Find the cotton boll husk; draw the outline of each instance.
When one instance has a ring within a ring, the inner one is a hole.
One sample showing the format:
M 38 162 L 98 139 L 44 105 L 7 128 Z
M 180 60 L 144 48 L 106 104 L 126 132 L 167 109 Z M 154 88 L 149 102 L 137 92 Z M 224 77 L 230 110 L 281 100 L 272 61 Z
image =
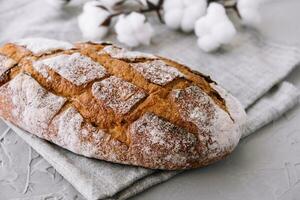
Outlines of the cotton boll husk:
M 173 29 L 178 29 L 180 27 L 181 23 L 181 19 L 183 15 L 183 10 L 179 9 L 173 9 L 175 10 L 171 10 L 165 13 L 164 18 L 165 22 L 167 26 Z
M 220 45 L 221 44 L 217 42 L 213 37 L 209 36 L 205 36 L 201 38 L 198 38 L 197 43 L 198 45 L 203 51 L 208 52 L 214 51 L 219 48 Z

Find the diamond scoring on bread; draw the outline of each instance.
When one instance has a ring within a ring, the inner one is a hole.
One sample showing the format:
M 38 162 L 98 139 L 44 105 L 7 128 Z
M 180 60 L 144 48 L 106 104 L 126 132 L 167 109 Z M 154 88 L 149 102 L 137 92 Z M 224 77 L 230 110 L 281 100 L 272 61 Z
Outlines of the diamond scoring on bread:
M 48 53 L 55 50 L 66 50 L 74 48 L 73 44 L 72 44 L 68 42 L 55 40 L 51 39 L 43 38 L 24 38 L 26 39 L 22 39 L 18 40 L 15 42 L 14 43 L 24 47 L 30 51 L 37 55 L 45 53 Z
M 191 86 L 184 89 L 173 90 L 171 94 L 178 109 L 181 114 L 181 117 L 186 121 L 191 122 L 197 126 L 198 129 L 197 134 L 199 139 L 204 136 L 208 136 L 211 140 L 208 145 L 209 154 L 218 154 L 223 151 L 231 148 L 237 145 L 240 136 L 238 132 L 235 132 L 235 136 L 232 132 L 229 133 L 221 130 L 227 130 L 233 129 L 231 121 L 232 121 L 231 116 L 217 106 L 208 95 L 203 92 L 199 87 L 195 86 Z M 219 134 L 222 133 L 222 135 Z
M 0 85 L 2 85 L 8 78 L 8 76 L 9 70 L 15 66 L 16 62 L 12 59 L 4 55 L 0 54 L 0 66 L 3 66 L 0 69 Z
M 0 48 L 0 53 L 13 60 L 17 63 L 8 73 L 8 78 L 0 87 L 0 114 L 3 118 L 32 133 L 78 154 L 108 161 L 159 169 L 182 169 L 193 168 L 207 165 L 221 159 L 230 153 L 238 143 L 242 126 L 245 120 L 245 113 L 239 102 L 207 77 L 171 60 L 147 54 L 127 51 L 108 44 L 100 44 L 88 42 L 75 44 L 64 50 L 61 46 L 51 47 L 37 54 L 21 45 L 9 43 Z M 74 55 L 85 58 L 82 61 L 70 64 L 69 59 Z M 0 69 L 4 70 L 5 65 L 0 62 Z M 43 63 L 43 67 L 34 65 Z M 30 92 L 29 88 L 33 88 L 34 92 Z M 43 41 L 38 39 L 35 44 Z
M 146 97 L 146 93 L 141 89 L 130 83 L 120 78 L 113 76 L 110 77 L 99 82 L 95 82 L 92 87 L 92 92 L 95 97 L 101 101 L 107 106 L 113 109 L 115 113 L 125 114 L 129 112 L 132 108 L 134 106 L 145 97 Z
M 116 45 L 107 45 L 109 46 L 105 46 L 99 53 L 100 55 L 103 54 L 108 54 L 113 58 L 118 59 L 131 61 L 135 61 L 141 59 L 157 59 L 157 57 L 151 54 L 134 51 L 129 51 L 123 48 L 115 46 Z
M 190 161 L 196 161 L 199 157 L 197 153 L 195 147 L 197 142 L 197 138 L 194 135 L 179 127 L 178 127 L 164 119 L 152 113 L 145 113 L 144 115 L 133 123 L 132 124 L 129 131 L 133 139 L 130 148 L 133 154 L 139 155 L 138 159 L 143 160 L 143 162 L 152 162 L 152 159 L 154 159 L 157 166 L 164 165 L 168 162 L 168 165 L 181 165 L 184 163 L 190 163 Z M 161 151 L 157 151 L 158 148 Z
M 132 64 L 133 68 L 139 72 L 143 77 L 151 82 L 162 86 L 167 84 L 175 79 L 175 78 L 184 77 L 184 76 L 180 71 L 175 68 L 168 65 L 164 62 L 161 60 L 152 60 L 154 61 L 149 61 L 141 63 L 136 63 Z
M 59 55 L 52 57 L 40 60 L 32 64 L 35 70 L 36 70 L 44 76 L 44 78 L 49 78 L 48 69 L 52 69 L 53 70 L 64 78 L 77 86 L 80 86 L 88 83 L 96 79 L 100 79 L 106 75 L 106 72 L 102 65 L 95 62 L 88 57 L 80 55 L 80 53 L 74 53 L 70 55 Z
M 0 66 L 3 66 L 0 69 L 0 76 L 2 76 L 5 72 L 13 67 L 16 63 L 13 59 L 8 58 L 7 56 L 3 55 L 0 54 Z
M 24 73 L 21 73 L 13 79 L 2 87 L 0 89 L 1 94 L 6 96 L 3 97 L 5 98 L 1 98 L 1 104 L 0 115 L 4 115 L 5 112 L 9 120 L 13 118 L 16 124 L 28 131 L 42 136 L 48 130 L 48 126 L 50 122 L 67 100 L 66 98 L 55 95 L 41 87 L 31 76 Z M 2 102 L 5 100 L 7 102 Z M 5 103 L 6 107 L 4 105 Z

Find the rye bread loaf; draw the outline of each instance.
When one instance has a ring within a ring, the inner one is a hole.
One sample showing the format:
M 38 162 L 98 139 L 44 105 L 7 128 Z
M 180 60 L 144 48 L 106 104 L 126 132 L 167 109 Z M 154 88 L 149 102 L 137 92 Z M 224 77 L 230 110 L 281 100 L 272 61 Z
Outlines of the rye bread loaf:
M 66 42 L 40 38 L 28 38 L 13 43 L 9 43 L 0 48 L 0 116 L 27 131 L 73 152 L 82 155 L 112 162 L 168 170 L 193 168 L 207 165 L 223 158 L 233 151 L 239 141 L 242 127 L 245 121 L 245 113 L 239 102 L 213 81 L 209 77 L 168 59 L 149 54 L 131 51 L 106 43 L 93 43 L 89 42 L 72 44 Z

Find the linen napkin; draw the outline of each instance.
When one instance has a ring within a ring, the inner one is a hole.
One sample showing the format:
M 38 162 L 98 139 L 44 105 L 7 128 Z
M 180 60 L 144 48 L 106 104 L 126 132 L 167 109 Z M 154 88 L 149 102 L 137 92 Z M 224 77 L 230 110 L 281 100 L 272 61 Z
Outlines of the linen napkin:
M 141 50 L 170 57 L 195 69 L 210 75 L 215 80 L 239 99 L 247 110 L 248 114 L 248 123 L 247 130 L 243 135 L 248 135 L 264 125 L 277 118 L 286 111 L 291 108 L 298 102 L 299 92 L 294 86 L 286 82 L 280 83 L 284 78 L 296 65 L 300 60 L 300 54 L 299 47 L 274 43 L 263 37 L 253 30 L 247 30 L 241 27 L 235 41 L 214 54 L 205 54 L 196 47 L 194 36 L 171 31 L 158 23 L 155 27 L 157 34 L 151 46 L 140 48 Z M 21 130 L 8 123 L 16 132 L 20 136 L 41 155 L 67 180 L 84 196 L 89 200 L 104 199 L 126 199 L 154 185 L 167 180 L 180 172 L 176 171 L 159 171 L 129 166 L 120 165 L 87 158 L 77 155 L 44 141 Z M 26 37 L 40 36 L 73 41 L 80 40 L 81 36 L 76 24 L 76 16 L 79 12 L 78 7 L 71 7 L 63 11 L 59 11 L 47 6 L 41 1 L 4 1 L 0 1 L 0 43 Z M 114 35 L 110 39 L 114 42 Z

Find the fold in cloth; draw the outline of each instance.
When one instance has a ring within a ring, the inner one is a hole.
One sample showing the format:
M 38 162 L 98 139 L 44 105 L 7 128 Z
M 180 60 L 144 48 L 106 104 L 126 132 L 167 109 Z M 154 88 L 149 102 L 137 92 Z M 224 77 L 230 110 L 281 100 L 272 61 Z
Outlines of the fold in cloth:
M 200 51 L 196 45 L 196 36 L 182 34 L 168 29 L 164 26 L 158 24 L 154 27 L 157 35 L 150 46 L 138 49 L 147 52 L 151 52 L 177 60 L 195 69 L 210 75 L 221 85 L 239 99 L 247 110 L 249 116 L 247 130 L 243 135 L 248 135 L 264 125 L 277 118 L 298 102 L 299 93 L 294 86 L 286 82 L 280 83 L 284 78 L 296 65 L 300 60 L 299 47 L 273 43 L 252 30 L 247 30 L 240 28 L 239 33 L 231 45 L 226 46 L 214 54 L 207 54 Z M 9 124 L 16 132 L 20 136 L 41 155 L 67 180 L 85 197 L 90 200 L 110 198 L 115 199 L 125 199 L 138 193 L 154 185 L 167 180 L 180 172 L 157 171 L 136 167 L 114 164 L 98 160 L 91 159 L 76 155 L 70 152 L 27 133 Z M 81 40 L 81 35 L 77 25 L 76 17 L 81 9 L 75 7 L 60 11 L 54 9 L 49 6 L 45 6 L 43 1 L 33 1 L 19 0 L 17 1 L 0 1 L 0 30 L 0 43 L 20 38 L 38 36 L 73 41 Z M 114 34 L 109 40 L 115 41 Z M 277 84 L 277 87 L 272 87 Z

